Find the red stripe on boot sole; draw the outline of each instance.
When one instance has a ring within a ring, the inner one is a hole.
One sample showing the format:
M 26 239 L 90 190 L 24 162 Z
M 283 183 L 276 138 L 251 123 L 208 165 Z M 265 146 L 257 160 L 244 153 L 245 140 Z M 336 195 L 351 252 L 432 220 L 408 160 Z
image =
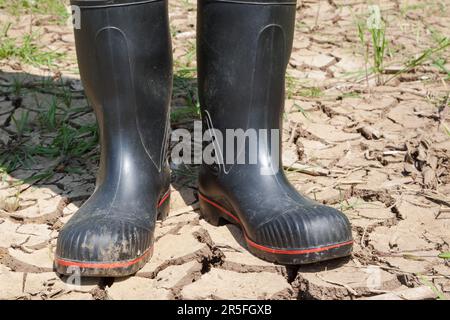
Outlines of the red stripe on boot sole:
M 157 208 L 161 207 L 166 200 L 167 200 L 170 195 L 171 191 L 169 190 L 168 190 L 165 195 L 164 195 L 160 201 L 157 206 Z
M 331 245 L 327 246 L 307 249 L 295 250 L 288 250 L 276 249 L 260 245 L 256 243 L 249 239 L 242 224 L 240 220 L 229 211 L 224 208 L 218 204 L 207 198 L 200 193 L 199 192 L 199 197 L 203 200 L 220 210 L 227 215 L 234 219 L 241 227 L 245 238 L 247 243 L 251 246 L 259 250 L 275 254 L 294 255 L 298 255 L 314 253 L 321 252 L 336 248 L 353 244 L 353 240 L 341 243 Z
M 59 265 L 69 267 L 73 266 L 83 268 L 105 269 L 122 268 L 128 267 L 133 265 L 141 261 L 154 251 L 152 246 L 145 253 L 139 257 L 133 260 L 117 262 L 105 263 L 85 262 L 81 262 L 66 260 L 59 258 L 55 258 L 55 262 Z
M 199 197 L 203 200 L 207 202 L 213 206 L 217 208 L 227 215 L 231 217 L 233 219 L 238 223 L 241 225 L 242 225 L 240 220 L 230 212 L 218 204 L 207 198 L 200 193 L 199 192 Z
M 91 268 L 104 269 L 123 268 L 131 266 L 141 261 L 148 255 L 153 252 L 153 246 L 152 248 L 147 249 L 145 253 L 139 257 L 135 259 L 127 261 L 108 263 L 83 262 L 79 262 L 61 259 L 62 258 L 55 258 L 55 262 L 62 266 L 71 267 L 69 266 L 74 266 L 82 268 Z M 170 196 L 171 190 L 169 189 L 159 202 L 157 208 L 161 207 L 168 198 Z

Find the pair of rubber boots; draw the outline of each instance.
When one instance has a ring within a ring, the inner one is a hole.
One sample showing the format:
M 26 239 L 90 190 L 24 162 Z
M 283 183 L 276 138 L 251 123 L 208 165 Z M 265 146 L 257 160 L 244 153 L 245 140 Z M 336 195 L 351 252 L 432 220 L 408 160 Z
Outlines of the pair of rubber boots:
M 280 156 L 282 114 L 284 106 L 284 85 L 286 68 L 291 51 L 295 21 L 296 3 L 290 0 L 199 0 L 197 31 L 198 87 L 204 130 L 225 135 L 228 129 L 240 129 L 244 132 L 269 132 L 264 136 L 256 135 L 257 149 L 246 143 L 225 152 L 215 146 L 212 154 L 218 161 L 200 166 L 198 191 L 201 217 L 216 225 L 226 221 L 241 226 L 249 252 L 263 259 L 280 264 L 306 264 L 350 255 L 352 248 L 351 228 L 347 216 L 332 208 L 321 205 L 302 196 L 290 185 L 283 172 Z M 162 220 L 168 215 L 170 194 L 170 175 L 168 163 L 169 115 L 172 80 L 172 62 L 167 0 L 140 1 L 122 0 L 73 0 L 71 4 L 79 7 L 78 26 L 75 30 L 76 47 L 81 78 L 88 98 L 94 108 L 100 131 L 101 159 L 94 193 L 62 229 L 58 238 L 55 261 L 56 270 L 63 275 L 78 272 L 84 276 L 123 276 L 135 273 L 151 258 L 154 242 L 154 231 L 157 218 Z M 257 159 L 252 163 L 219 160 L 235 160 L 246 151 L 245 159 Z M 212 133 L 211 142 L 216 144 L 218 137 Z

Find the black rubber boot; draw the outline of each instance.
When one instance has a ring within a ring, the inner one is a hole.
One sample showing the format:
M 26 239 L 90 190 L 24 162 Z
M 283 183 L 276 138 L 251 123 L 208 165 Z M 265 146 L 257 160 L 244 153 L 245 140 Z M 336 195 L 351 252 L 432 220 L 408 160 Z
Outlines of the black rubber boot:
M 246 0 L 198 0 L 197 45 L 198 49 L 199 93 L 204 127 L 213 128 L 221 133 L 225 145 L 227 129 L 277 129 L 281 129 L 284 100 L 285 73 L 292 47 L 296 7 L 295 2 L 279 0 L 250 1 Z M 346 216 L 333 208 L 321 205 L 298 194 L 285 177 L 281 164 L 280 152 L 276 152 L 276 145 L 281 145 L 281 131 L 278 136 L 270 131 L 266 139 L 258 137 L 257 164 L 249 164 L 251 151 L 249 143 L 234 148 L 232 159 L 236 160 L 244 151 L 246 164 L 227 164 L 227 148 L 214 147 L 218 164 L 202 165 L 199 178 L 200 208 L 202 216 L 216 226 L 223 220 L 240 225 L 243 230 L 249 251 L 262 259 L 282 264 L 306 264 L 350 255 L 353 243 L 350 224 Z M 276 143 L 269 143 L 273 137 Z
M 62 274 L 72 274 L 79 271 L 82 276 L 123 276 L 135 273 L 151 258 L 153 248 L 155 224 L 158 216 L 163 219 L 168 214 L 170 177 L 166 154 L 169 131 L 169 110 L 172 80 L 172 61 L 167 6 L 167 1 L 128 1 L 106 0 L 102 1 L 72 1 L 72 5 L 78 5 L 81 9 L 80 29 L 75 30 L 76 47 L 79 67 L 86 94 L 94 109 L 100 129 L 101 161 L 94 193 L 62 229 L 58 238 L 55 261 L 56 271 Z

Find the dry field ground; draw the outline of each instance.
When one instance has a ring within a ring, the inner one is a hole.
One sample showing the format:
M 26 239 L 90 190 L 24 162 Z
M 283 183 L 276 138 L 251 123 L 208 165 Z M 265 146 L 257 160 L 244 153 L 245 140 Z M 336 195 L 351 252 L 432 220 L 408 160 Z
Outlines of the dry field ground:
M 450 249 L 450 41 L 450 1 L 371 1 L 380 6 L 383 22 L 380 30 L 368 30 L 366 21 L 369 16 L 368 2 L 355 0 L 299 1 L 294 47 L 288 69 L 283 161 L 290 180 L 299 191 L 316 200 L 341 209 L 351 220 L 355 241 L 354 253 L 350 259 L 302 267 L 286 267 L 261 261 L 247 252 L 240 230 L 232 225 L 213 227 L 201 219 L 197 210 L 196 166 L 173 167 L 171 212 L 168 219 L 157 226 L 155 252 L 150 262 L 133 277 L 122 279 L 83 279 L 81 285 L 71 284 L 72 279 L 61 278 L 52 271 L 52 258 L 58 231 L 93 191 L 99 155 L 95 118 L 85 98 L 77 69 L 73 36 L 64 7 L 59 1 L 0 1 L 0 299 L 235 299 L 246 298 L 269 299 L 358 299 L 422 286 L 428 298 L 450 298 L 450 267 L 448 256 Z M 171 0 L 170 5 L 175 77 L 172 104 L 172 128 L 192 128 L 193 120 L 199 117 L 196 93 L 195 44 L 196 4 L 194 0 Z

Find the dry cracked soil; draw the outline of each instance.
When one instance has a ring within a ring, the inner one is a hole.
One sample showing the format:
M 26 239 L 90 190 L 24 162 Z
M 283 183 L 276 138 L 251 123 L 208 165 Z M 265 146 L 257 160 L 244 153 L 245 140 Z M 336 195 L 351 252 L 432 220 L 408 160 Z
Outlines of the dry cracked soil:
M 134 276 L 116 280 L 103 278 L 81 279 L 59 276 L 53 272 L 52 261 L 58 231 L 93 191 L 99 151 L 95 141 L 95 130 L 83 130 L 95 126 L 95 118 L 84 95 L 77 68 L 72 30 L 68 23 L 55 23 L 54 16 L 39 14 L 14 14 L 0 6 L 1 25 L 10 25 L 6 35 L 19 41 L 31 30 L 39 34 L 36 46 L 41 50 L 61 54 L 48 65 L 29 63 L 21 55 L 5 56 L 0 61 L 0 153 L 2 162 L 0 188 L 0 299 L 357 299 L 424 286 L 431 288 L 436 297 L 450 297 L 450 263 L 438 255 L 450 251 L 450 119 L 449 106 L 450 62 L 449 46 L 439 47 L 450 28 L 450 1 L 377 1 L 386 25 L 386 48 L 382 72 L 373 73 L 373 47 L 367 29 L 363 40 L 358 33 L 358 22 L 367 19 L 368 7 L 364 1 L 340 0 L 298 2 L 294 47 L 288 68 L 283 140 L 283 162 L 289 179 L 300 192 L 318 201 L 342 210 L 350 219 L 355 241 L 354 254 L 348 259 L 301 267 L 287 267 L 264 262 L 248 253 L 240 229 L 232 225 L 216 227 L 210 225 L 199 216 L 195 166 L 173 166 L 171 211 L 167 220 L 157 225 L 155 251 L 152 260 Z M 192 128 L 193 119 L 198 118 L 196 110 L 195 36 L 196 6 L 193 0 L 170 2 L 175 77 L 172 104 L 172 128 Z M 64 130 L 69 134 L 67 145 L 58 140 Z M 94 141 L 88 148 L 78 141 Z M 47 111 L 55 104 L 55 117 Z

